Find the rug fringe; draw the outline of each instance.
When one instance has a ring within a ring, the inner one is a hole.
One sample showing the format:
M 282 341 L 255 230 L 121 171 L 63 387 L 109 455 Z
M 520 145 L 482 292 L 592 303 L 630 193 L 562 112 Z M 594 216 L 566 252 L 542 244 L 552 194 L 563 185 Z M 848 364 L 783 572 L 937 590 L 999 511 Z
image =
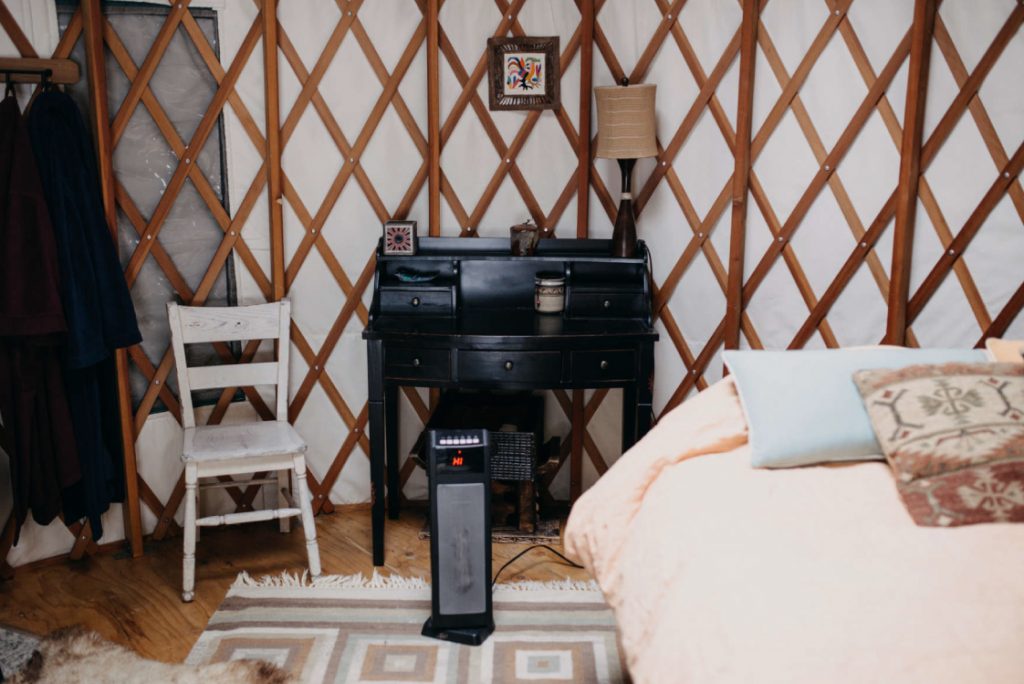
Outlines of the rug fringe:
M 430 585 L 425 580 L 418 578 L 407 578 L 397 575 L 382 575 L 375 570 L 370 578 L 360 573 L 349 575 L 324 575 L 312 578 L 307 570 L 299 574 L 286 571 L 276 575 L 268 575 L 256 578 L 243 571 L 236 579 L 232 588 L 250 587 L 299 588 L 359 588 L 382 589 L 427 589 Z
M 600 588 L 594 580 L 574 580 L 566 579 L 546 581 L 526 581 L 499 583 L 496 587 L 496 592 L 506 591 L 560 591 L 583 592 L 599 592 Z
M 267 575 L 255 578 L 244 571 L 239 574 L 231 588 L 257 588 L 262 587 L 285 588 L 357 588 L 380 589 L 429 589 L 430 585 L 427 580 L 417 577 L 409 578 L 394 574 L 383 575 L 374 569 L 372 576 L 367 577 L 360 573 L 349 575 L 324 575 L 314 578 L 310 577 L 308 571 L 304 571 L 300 574 L 286 571 L 276 575 Z M 566 579 L 547 581 L 527 581 L 500 583 L 496 587 L 496 593 L 507 591 L 521 592 L 538 591 L 561 591 L 584 592 L 601 591 L 594 580 L 574 580 Z

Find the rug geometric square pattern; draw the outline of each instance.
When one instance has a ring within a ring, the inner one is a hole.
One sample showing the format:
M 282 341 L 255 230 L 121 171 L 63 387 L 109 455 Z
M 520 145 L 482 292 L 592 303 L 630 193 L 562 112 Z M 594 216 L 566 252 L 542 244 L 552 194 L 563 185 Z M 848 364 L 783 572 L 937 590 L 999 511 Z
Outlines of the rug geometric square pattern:
M 477 648 L 421 637 L 420 630 L 431 609 L 429 585 L 422 580 L 375 575 L 367 581 L 361 576 L 320 578 L 309 584 L 286 575 L 253 582 L 243 574 L 229 592 L 193 648 L 186 662 L 193 665 L 244 659 L 266 660 L 286 670 L 302 682 L 428 682 L 436 684 L 462 682 L 624 682 L 613 613 L 593 583 L 570 582 L 505 584 L 497 587 L 494 594 L 495 633 Z

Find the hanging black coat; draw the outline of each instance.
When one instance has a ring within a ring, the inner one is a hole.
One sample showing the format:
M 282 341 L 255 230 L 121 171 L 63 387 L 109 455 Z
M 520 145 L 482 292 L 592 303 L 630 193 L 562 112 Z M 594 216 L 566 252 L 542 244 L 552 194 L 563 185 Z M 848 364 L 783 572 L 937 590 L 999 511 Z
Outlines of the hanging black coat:
M 16 542 L 29 508 L 38 523 L 46 525 L 61 512 L 61 489 L 74 486 L 82 479 L 70 414 L 61 376 L 60 345 L 67 329 L 60 299 L 57 249 L 26 129 L 15 98 L 10 91 L 0 104 L 0 418 L 3 422 L 0 444 L 10 459 Z
M 115 349 L 139 343 L 141 339 L 131 298 L 104 215 L 92 141 L 75 102 L 62 91 L 47 91 L 36 97 L 28 117 L 28 127 L 56 238 L 61 278 L 61 294 L 68 326 L 64 376 L 70 402 L 83 477 L 80 483 L 64 492 L 64 512 L 66 520 L 89 518 L 95 539 L 102 537 L 101 514 L 109 508 L 109 503 L 124 499 L 123 461 L 112 356 Z

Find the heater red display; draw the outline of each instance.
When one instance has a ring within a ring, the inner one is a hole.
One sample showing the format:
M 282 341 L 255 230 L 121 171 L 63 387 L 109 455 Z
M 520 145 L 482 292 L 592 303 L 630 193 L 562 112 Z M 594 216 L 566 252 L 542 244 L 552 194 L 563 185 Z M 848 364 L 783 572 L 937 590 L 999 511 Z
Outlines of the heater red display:
M 465 447 L 453 447 L 442 451 L 437 465 L 446 472 L 471 473 L 484 473 L 486 466 L 483 447 L 476 445 Z

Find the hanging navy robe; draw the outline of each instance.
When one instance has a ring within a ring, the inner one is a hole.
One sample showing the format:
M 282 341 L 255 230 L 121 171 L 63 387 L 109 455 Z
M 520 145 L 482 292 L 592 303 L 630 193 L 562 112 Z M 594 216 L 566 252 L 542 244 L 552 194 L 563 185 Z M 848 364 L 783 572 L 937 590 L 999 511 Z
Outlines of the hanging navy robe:
M 114 350 L 141 342 L 133 305 L 104 214 L 92 140 L 74 100 L 61 91 L 46 91 L 37 96 L 28 115 L 28 127 L 56 239 L 61 280 L 61 294 L 68 330 L 64 361 L 64 375 L 82 470 L 82 481 L 64 492 L 65 520 L 89 519 L 95 540 L 102 536 L 101 516 L 112 502 L 124 500 L 124 474 L 113 358 Z
M 60 345 L 67 329 L 60 296 L 57 249 L 26 128 L 13 93 L 9 92 L 0 104 L 0 419 L 3 423 L 0 444 L 10 459 L 16 542 L 29 509 L 37 523 L 48 524 L 61 512 L 61 491 L 81 481 L 81 473 L 61 370 Z

